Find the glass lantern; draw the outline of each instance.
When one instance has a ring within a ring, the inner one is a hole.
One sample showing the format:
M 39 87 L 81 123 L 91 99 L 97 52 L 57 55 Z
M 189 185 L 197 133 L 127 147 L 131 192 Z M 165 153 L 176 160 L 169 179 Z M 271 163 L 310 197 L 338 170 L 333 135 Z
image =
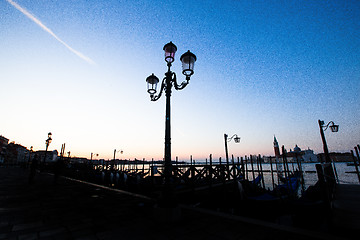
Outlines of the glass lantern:
M 170 64 L 170 63 L 174 62 L 175 56 L 175 54 L 177 50 L 176 44 L 175 46 L 171 41 L 165 45 L 163 49 L 165 52 L 165 61 Z
M 146 78 L 146 80 L 148 89 L 148 93 L 152 95 L 156 93 L 157 92 L 156 88 L 157 90 L 157 85 L 159 81 L 159 79 L 153 74 Z
M 185 75 L 187 80 L 189 80 L 191 75 L 195 72 L 193 71 L 194 67 L 194 64 L 196 60 L 196 56 L 188 50 L 188 51 L 181 56 L 180 59 L 182 63 L 182 67 L 183 69 L 182 73 Z

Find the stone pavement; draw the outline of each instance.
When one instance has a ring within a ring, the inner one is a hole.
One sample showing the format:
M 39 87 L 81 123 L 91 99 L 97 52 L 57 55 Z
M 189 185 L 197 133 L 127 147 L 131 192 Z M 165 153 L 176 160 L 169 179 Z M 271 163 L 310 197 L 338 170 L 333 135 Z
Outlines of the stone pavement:
M 181 213 L 181 217 L 172 221 L 166 220 L 164 210 L 156 207 L 154 201 L 148 198 L 91 184 L 60 177 L 58 184 L 53 185 L 53 176 L 45 173 L 37 173 L 33 185 L 28 183 L 29 171 L 25 169 L 0 167 L 0 239 L 28 240 L 33 239 L 161 239 L 253 239 L 331 239 L 331 236 L 284 227 L 239 217 L 183 206 L 178 209 Z

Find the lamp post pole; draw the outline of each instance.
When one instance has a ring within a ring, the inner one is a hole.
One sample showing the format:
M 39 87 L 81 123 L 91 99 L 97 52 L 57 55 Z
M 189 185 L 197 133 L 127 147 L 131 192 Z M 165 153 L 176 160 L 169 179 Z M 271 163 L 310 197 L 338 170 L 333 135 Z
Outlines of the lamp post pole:
M 224 134 L 225 149 L 226 157 L 227 165 L 228 163 L 228 148 L 227 144 L 228 138 L 227 140 L 228 136 L 227 134 Z
M 31 146 L 29 151 L 29 155 L 28 164 L 27 163 L 28 167 L 31 161 L 31 154 L 33 151 L 33 146 Z
M 170 180 L 172 171 L 171 154 L 171 131 L 170 110 L 171 100 L 170 102 L 172 90 L 171 89 L 172 87 L 171 76 L 170 65 L 166 74 L 166 90 L 165 94 L 166 98 L 166 105 L 165 126 L 165 148 L 164 152 L 165 158 L 164 172 L 165 176 L 165 181 L 166 191 L 171 191 L 168 189 L 170 185 Z
M 93 167 L 93 161 L 92 158 L 93 160 L 93 155 L 98 156 L 99 156 L 99 154 L 91 152 L 91 156 L 90 161 L 91 167 Z
M 48 148 L 52 140 L 51 135 L 52 137 L 52 133 L 50 131 L 48 134 L 48 139 L 47 137 L 45 144 L 46 142 L 46 148 L 44 156 L 43 166 L 43 170 L 45 168 L 45 164 L 47 155 Z
M 326 141 L 324 132 L 323 127 L 324 122 L 320 120 L 318 120 L 320 131 L 321 138 L 323 143 L 323 148 L 325 157 L 325 161 L 326 163 L 330 163 L 331 162 L 328 150 L 327 143 Z
M 164 174 L 165 182 L 163 194 L 163 204 L 166 206 L 171 206 L 172 191 L 171 180 L 172 173 L 171 152 L 171 110 L 171 100 L 172 87 L 174 86 L 176 90 L 181 90 L 185 88 L 190 81 L 190 77 L 194 72 L 193 70 L 196 59 L 195 55 L 189 51 L 183 54 L 180 58 L 182 65 L 183 70 L 182 73 L 186 76 L 186 80 L 180 84 L 178 84 L 176 78 L 176 74 L 171 71 L 172 62 L 176 59 L 174 59 L 177 48 L 171 41 L 165 45 L 163 49 L 165 52 L 165 61 L 167 62 L 168 70 L 165 74 L 165 76 L 162 81 L 160 90 L 158 95 L 154 95 L 157 93 L 156 87 L 160 80 L 153 74 L 146 78 L 148 88 L 148 92 L 150 95 L 151 101 L 157 101 L 161 96 L 163 92 L 165 92 L 166 100 L 165 125 L 165 136 L 164 159 Z

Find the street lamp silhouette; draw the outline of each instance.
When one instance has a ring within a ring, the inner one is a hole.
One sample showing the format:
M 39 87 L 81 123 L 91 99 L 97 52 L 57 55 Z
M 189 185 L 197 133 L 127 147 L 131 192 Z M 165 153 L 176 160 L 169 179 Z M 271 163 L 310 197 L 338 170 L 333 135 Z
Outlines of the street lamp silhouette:
M 324 131 L 326 131 L 330 126 L 331 131 L 334 132 L 338 132 L 339 125 L 334 124 L 334 123 L 335 122 L 331 121 L 326 125 L 324 125 L 324 121 L 318 120 L 319 128 L 320 128 L 320 132 L 323 144 L 323 148 L 325 156 L 325 162 L 334 165 L 333 167 L 333 169 L 330 170 L 329 174 L 331 174 L 331 177 L 334 177 L 334 172 L 337 180 L 338 180 L 337 170 L 336 170 L 335 166 L 330 157 L 327 144 L 325 137 Z M 332 168 L 332 167 L 330 164 L 331 168 Z
M 164 156 L 165 162 L 164 166 L 165 186 L 164 196 L 169 197 L 171 193 L 170 179 L 172 174 L 171 151 L 171 137 L 170 114 L 170 100 L 173 84 L 176 90 L 181 90 L 185 88 L 189 83 L 191 75 L 193 75 L 194 71 L 194 64 L 196 60 L 196 56 L 189 51 L 186 52 L 179 58 L 182 63 L 182 72 L 185 76 L 186 81 L 184 81 L 180 84 L 177 83 L 176 74 L 171 71 L 171 66 L 175 59 L 175 55 L 177 48 L 172 42 L 168 42 L 163 48 L 165 55 L 165 61 L 167 62 L 168 70 L 165 74 L 165 76 L 162 81 L 159 93 L 156 96 L 157 90 L 157 84 L 159 83 L 159 79 L 153 74 L 146 78 L 147 86 L 148 90 L 147 90 L 150 95 L 151 101 L 157 101 L 161 96 L 164 91 L 166 96 L 166 105 L 165 128 L 165 149 Z
M 328 149 L 327 143 L 325 138 L 324 131 L 326 131 L 330 126 L 331 131 L 334 132 L 338 132 L 339 125 L 334 124 L 334 123 L 335 122 L 331 121 L 326 125 L 324 125 L 324 121 L 318 120 L 320 131 L 321 136 L 323 144 L 323 146 L 325 157 L 325 162 L 330 163 L 331 161 Z
M 229 142 L 233 139 L 234 139 L 235 143 L 239 143 L 240 141 L 240 137 L 237 136 L 239 135 L 235 134 L 230 138 L 229 139 L 227 134 L 224 134 L 225 150 L 226 156 L 227 166 L 229 162 L 228 151 L 228 149 L 227 142 Z
M 29 152 L 29 154 L 28 165 L 31 161 L 31 155 L 33 151 L 33 146 L 31 146 Z
M 123 154 L 123 150 L 118 150 L 114 149 L 114 156 L 113 160 L 114 158 L 114 163 L 113 163 L 115 166 L 116 157 L 116 153 L 119 152 L 121 153 L 119 154 Z
M 92 153 L 91 151 L 91 160 L 90 158 L 91 162 L 94 154 L 94 156 L 98 156 L 100 155 L 96 153 Z
M 116 158 L 115 157 L 117 152 L 120 152 L 120 154 L 123 154 L 123 150 L 118 150 L 114 149 L 114 159 L 113 157 L 114 161 Z
M 48 148 L 52 140 L 51 135 L 52 137 L 52 133 L 50 131 L 48 134 L 48 137 L 45 142 L 46 144 L 46 148 L 44 156 L 44 165 L 45 163 L 47 154 Z

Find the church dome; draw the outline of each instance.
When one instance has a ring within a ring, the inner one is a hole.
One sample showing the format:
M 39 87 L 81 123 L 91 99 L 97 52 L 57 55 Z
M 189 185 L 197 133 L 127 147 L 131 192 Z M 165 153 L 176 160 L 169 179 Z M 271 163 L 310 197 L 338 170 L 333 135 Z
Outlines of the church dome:
M 301 150 L 298 146 L 297 144 L 294 148 L 294 152 L 301 152 Z

